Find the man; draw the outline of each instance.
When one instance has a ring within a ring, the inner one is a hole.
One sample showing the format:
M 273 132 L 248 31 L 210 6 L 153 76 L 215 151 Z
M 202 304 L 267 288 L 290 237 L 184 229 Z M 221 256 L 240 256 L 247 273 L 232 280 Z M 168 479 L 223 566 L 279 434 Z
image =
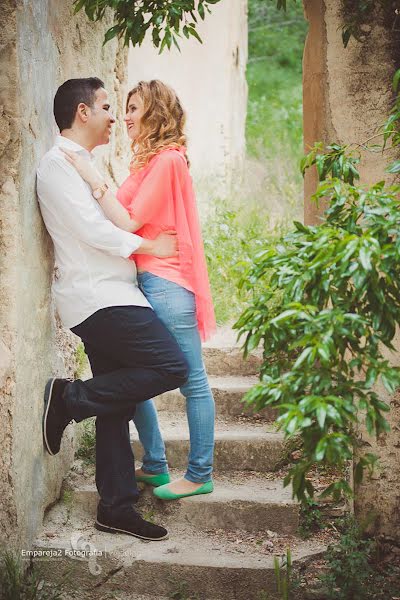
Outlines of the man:
M 164 233 L 154 240 L 146 240 L 117 228 L 104 215 L 97 201 L 106 192 L 106 185 L 92 192 L 59 148 L 64 147 L 90 157 L 94 146 L 108 143 L 114 119 L 103 82 L 96 78 L 67 80 L 57 91 L 54 101 L 54 115 L 61 133 L 54 146 L 41 160 L 37 173 L 37 189 L 43 219 L 53 240 L 58 275 L 53 285 L 58 311 L 64 325 L 82 339 L 92 368 L 93 378 L 85 382 L 80 380 L 50 379 L 46 386 L 43 432 L 46 449 L 53 455 L 59 452 L 63 432 L 72 418 L 77 422 L 96 415 L 96 484 L 100 496 L 95 527 L 103 531 L 125 533 L 148 540 L 164 539 L 168 535 L 166 530 L 143 520 L 132 506 L 139 496 L 134 474 L 134 460 L 129 439 L 129 421 L 134 413 L 136 403 L 182 385 L 187 377 L 187 367 L 182 354 L 174 339 L 158 319 L 137 285 L 135 264 L 127 258 L 133 253 L 150 254 L 161 257 L 177 255 L 175 234 Z

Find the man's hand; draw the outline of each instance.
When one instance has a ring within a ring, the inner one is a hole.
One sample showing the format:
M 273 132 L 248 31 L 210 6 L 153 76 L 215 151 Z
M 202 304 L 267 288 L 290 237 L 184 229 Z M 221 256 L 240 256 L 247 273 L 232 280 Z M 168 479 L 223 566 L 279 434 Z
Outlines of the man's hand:
M 139 248 L 135 252 L 135 254 L 145 254 L 163 258 L 174 257 L 179 255 L 179 251 L 176 231 L 165 231 L 161 233 L 153 240 L 143 238 L 143 242 Z

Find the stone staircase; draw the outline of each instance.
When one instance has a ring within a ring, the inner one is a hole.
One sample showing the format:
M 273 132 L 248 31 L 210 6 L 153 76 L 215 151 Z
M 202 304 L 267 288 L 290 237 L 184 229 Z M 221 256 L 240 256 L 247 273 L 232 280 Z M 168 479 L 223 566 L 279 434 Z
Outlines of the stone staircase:
M 47 574 L 54 582 L 69 572 L 69 598 L 128 598 L 135 600 L 174 598 L 181 600 L 257 600 L 279 598 L 276 592 L 273 555 L 282 555 L 290 545 L 294 562 L 303 563 L 314 560 L 325 550 L 319 541 L 303 541 L 296 536 L 299 520 L 299 507 L 291 498 L 291 492 L 274 473 L 284 460 L 288 450 L 280 433 L 275 430 L 273 411 L 267 410 L 252 416 L 244 408 L 241 401 L 243 395 L 256 381 L 260 359 L 255 353 L 245 362 L 231 330 L 223 330 L 204 346 L 204 356 L 217 407 L 215 458 L 215 493 L 166 503 L 156 499 L 148 488 L 143 491 L 138 508 L 144 517 L 168 527 L 170 535 L 168 540 L 157 542 L 145 542 L 128 536 L 99 533 L 93 527 L 98 498 L 92 474 L 78 464 L 72 469 L 64 491 L 63 499 L 48 512 L 34 549 L 54 554 Z M 188 432 L 183 399 L 178 390 L 159 396 L 156 400 L 172 475 L 181 475 L 187 462 Z M 132 426 L 132 444 L 136 458 L 140 459 L 142 451 L 136 432 Z

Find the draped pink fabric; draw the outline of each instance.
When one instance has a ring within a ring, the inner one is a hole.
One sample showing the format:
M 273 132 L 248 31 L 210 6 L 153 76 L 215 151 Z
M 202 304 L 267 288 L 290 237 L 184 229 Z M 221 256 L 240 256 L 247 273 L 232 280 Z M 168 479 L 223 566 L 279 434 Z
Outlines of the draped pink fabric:
M 206 340 L 216 330 L 216 325 L 197 208 L 191 179 L 185 156 L 186 149 L 182 147 L 178 149 L 166 149 L 154 156 L 147 165 L 138 172 L 129 176 L 118 190 L 117 195 L 119 201 L 130 213 L 131 217 L 144 225 L 135 233 L 149 239 L 154 239 L 161 231 L 176 230 L 179 244 L 179 257 L 163 259 L 145 255 L 133 255 L 129 257 L 136 262 L 139 271 L 147 271 L 181 285 L 195 294 L 197 318 L 201 339 Z

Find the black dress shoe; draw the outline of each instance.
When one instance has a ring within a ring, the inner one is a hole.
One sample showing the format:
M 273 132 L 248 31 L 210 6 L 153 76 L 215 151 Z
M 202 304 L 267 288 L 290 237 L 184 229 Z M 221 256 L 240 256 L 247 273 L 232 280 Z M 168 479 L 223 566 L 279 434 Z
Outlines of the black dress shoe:
M 104 508 L 99 504 L 97 515 L 97 519 L 95 523 L 95 528 L 101 531 L 111 533 L 121 533 L 133 536 L 144 540 L 155 541 L 166 539 L 168 538 L 168 531 L 164 528 L 144 520 L 132 507 L 128 507 L 121 509 Z
M 45 389 L 44 398 L 43 431 L 44 444 L 49 454 L 54 455 L 59 452 L 63 433 L 65 429 L 71 420 L 67 413 L 63 396 L 64 389 L 71 380 L 65 379 L 61 379 L 53 378 L 48 380 Z

